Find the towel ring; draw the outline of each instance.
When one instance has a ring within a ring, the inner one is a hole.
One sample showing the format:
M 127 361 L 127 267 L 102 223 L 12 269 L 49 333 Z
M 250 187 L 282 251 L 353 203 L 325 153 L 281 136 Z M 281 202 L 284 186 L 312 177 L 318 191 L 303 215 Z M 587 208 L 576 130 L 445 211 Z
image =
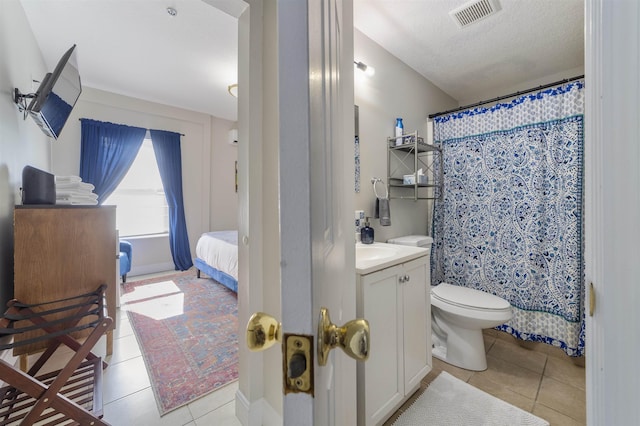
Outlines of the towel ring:
M 375 194 L 377 198 L 382 199 L 387 199 L 388 197 L 388 190 L 386 186 L 383 181 L 379 178 L 375 177 L 371 179 L 371 183 L 373 184 L 374 195 Z M 383 197 L 380 196 L 377 191 L 376 186 L 377 183 L 382 183 L 385 190 L 385 196 Z

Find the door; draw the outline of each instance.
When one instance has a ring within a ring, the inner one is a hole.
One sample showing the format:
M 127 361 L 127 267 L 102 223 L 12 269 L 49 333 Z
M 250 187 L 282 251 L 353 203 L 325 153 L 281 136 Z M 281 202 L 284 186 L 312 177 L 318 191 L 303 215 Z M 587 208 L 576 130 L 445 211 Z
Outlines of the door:
M 278 64 L 280 196 L 281 280 L 282 325 L 284 333 L 312 335 L 316 343 L 318 318 L 321 306 L 328 308 L 332 321 L 339 326 L 355 318 L 355 274 L 354 233 L 352 224 L 353 206 L 353 154 L 351 150 L 354 132 L 353 113 L 353 48 L 352 5 L 350 1 L 333 0 L 283 1 L 278 1 Z M 315 396 L 288 392 L 283 399 L 283 419 L 285 425 L 343 425 L 356 423 L 356 362 L 340 351 L 330 351 L 327 366 L 319 366 L 315 357 Z
M 638 121 L 640 110 L 640 2 L 634 1 L 587 0 L 586 6 L 585 28 L 586 32 L 585 88 L 586 92 L 585 147 L 585 255 L 587 288 L 591 282 L 595 301 L 593 313 L 586 316 L 586 347 L 587 425 L 636 425 L 640 419 L 638 361 L 640 354 L 640 341 L 637 337 L 640 318 L 637 312 L 640 301 L 638 246 L 640 239 L 640 175 L 638 165 L 640 161 L 640 128 Z
M 315 343 L 320 306 L 328 308 L 333 323 L 341 325 L 355 317 L 355 261 L 353 216 L 353 33 L 351 0 L 325 0 L 264 2 L 248 0 L 249 8 L 239 19 L 239 175 L 239 270 L 238 313 L 241 323 L 248 320 L 252 313 L 263 310 L 282 321 L 284 333 L 310 335 Z M 314 396 L 300 393 L 283 394 L 283 362 L 278 350 L 247 353 L 247 347 L 241 344 L 239 388 L 236 398 L 236 413 L 244 425 L 356 424 L 356 362 L 340 353 L 330 352 L 326 366 L 320 367 L 314 358 L 315 385 Z

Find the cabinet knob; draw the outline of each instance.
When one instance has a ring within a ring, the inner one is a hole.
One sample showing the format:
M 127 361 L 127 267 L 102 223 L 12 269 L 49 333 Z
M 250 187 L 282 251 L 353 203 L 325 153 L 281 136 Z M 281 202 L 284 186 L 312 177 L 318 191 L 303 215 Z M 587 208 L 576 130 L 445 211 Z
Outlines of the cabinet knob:
M 411 276 L 405 275 L 405 281 L 403 282 L 407 282 L 410 281 L 410 277 Z

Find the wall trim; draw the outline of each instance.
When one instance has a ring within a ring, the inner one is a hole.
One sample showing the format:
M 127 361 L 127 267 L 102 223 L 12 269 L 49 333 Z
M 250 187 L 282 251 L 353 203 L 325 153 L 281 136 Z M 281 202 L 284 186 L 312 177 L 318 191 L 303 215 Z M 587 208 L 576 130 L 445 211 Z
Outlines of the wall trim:
M 159 263 L 144 265 L 137 267 L 132 267 L 131 271 L 127 275 L 127 279 L 140 275 L 150 274 L 162 272 L 175 271 L 175 267 L 174 263 L 170 262 L 162 262 L 164 263 Z
M 235 411 L 236 416 L 244 426 L 281 426 L 283 423 L 283 419 L 263 397 L 251 404 L 241 390 L 236 390 Z

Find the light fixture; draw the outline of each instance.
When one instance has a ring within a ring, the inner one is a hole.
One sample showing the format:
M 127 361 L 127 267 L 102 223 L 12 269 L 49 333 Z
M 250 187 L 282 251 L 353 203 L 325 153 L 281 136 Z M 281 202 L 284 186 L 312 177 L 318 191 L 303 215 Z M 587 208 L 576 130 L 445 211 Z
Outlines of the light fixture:
M 375 68 L 372 67 L 367 65 L 362 62 L 358 62 L 354 60 L 354 63 L 358 69 L 362 71 L 368 76 L 373 76 L 375 73 Z
M 175 8 L 171 7 L 167 7 L 167 12 L 170 16 L 175 17 L 177 14 L 177 10 Z
M 228 86 L 228 91 L 230 95 L 236 98 L 237 98 L 238 94 L 238 84 L 236 83 Z

